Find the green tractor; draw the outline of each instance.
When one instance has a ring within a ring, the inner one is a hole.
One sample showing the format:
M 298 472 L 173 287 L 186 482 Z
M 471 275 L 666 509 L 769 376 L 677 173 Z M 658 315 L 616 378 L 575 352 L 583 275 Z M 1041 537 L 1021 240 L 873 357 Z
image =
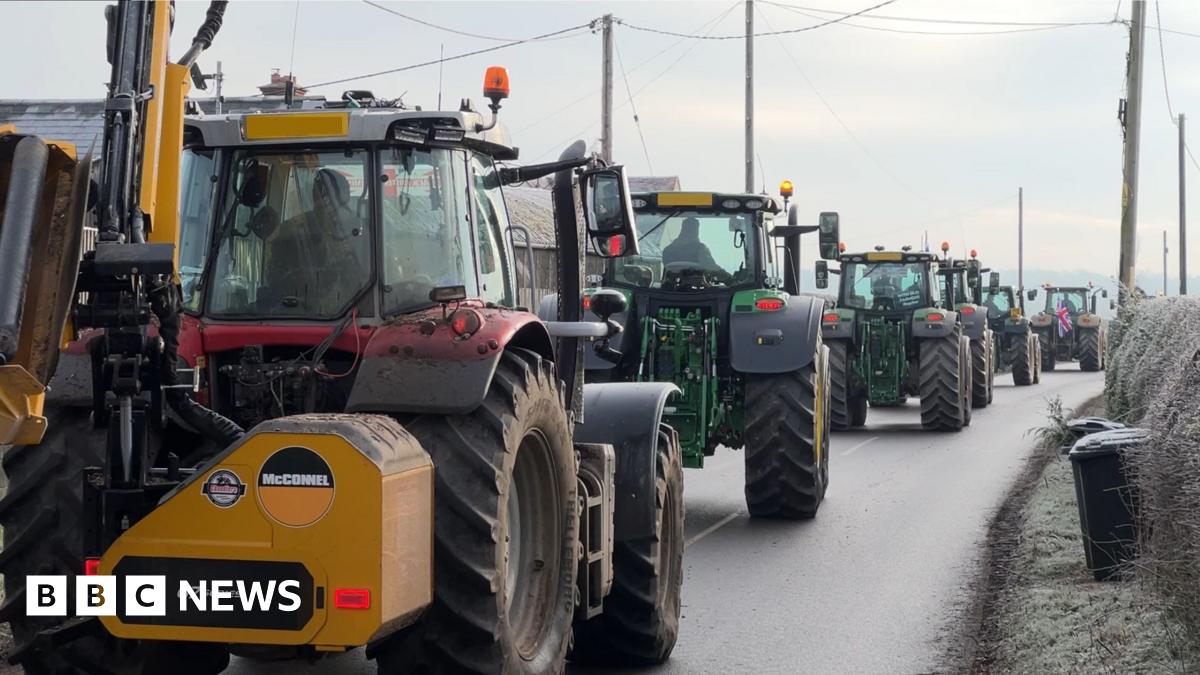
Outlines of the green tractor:
M 920 397 L 922 426 L 926 429 L 957 431 L 970 424 L 972 384 L 971 346 L 957 311 L 942 308 L 937 274 L 938 258 L 930 252 L 912 252 L 910 247 L 888 252 L 877 246 L 874 252 L 840 254 L 840 270 L 830 270 L 824 260 L 816 263 L 817 288 L 827 288 L 830 271 L 841 275 L 836 306 L 824 312 L 821 331 L 829 352 L 832 385 L 830 415 L 833 430 L 844 430 L 865 424 L 868 404 L 874 407 L 903 405 L 909 396 Z
M 1092 372 L 1102 370 L 1106 367 L 1107 328 L 1104 321 L 1096 312 L 1098 298 L 1108 298 L 1108 290 L 1096 289 L 1089 283 L 1087 287 L 1044 286 L 1045 303 L 1043 311 L 1031 318 L 1032 328 L 1039 337 L 1041 350 L 1041 370 L 1046 371 L 1054 370 L 1058 361 L 1078 360 L 1081 370 Z M 1027 296 L 1031 302 L 1036 299 L 1036 289 L 1030 289 Z M 1109 300 L 1110 309 L 1116 306 L 1114 301 Z
M 1023 302 L 1019 303 L 1019 291 L 1011 286 L 1000 285 L 998 272 L 991 272 L 988 285 L 983 296 L 983 303 L 987 308 L 989 325 L 993 332 L 996 357 L 996 372 L 1012 372 L 1014 386 L 1026 386 L 1040 383 L 1041 343 L 1034 331 L 1028 318 L 1024 316 Z
M 640 254 L 607 265 L 603 274 L 589 278 L 583 306 L 595 312 L 614 304 L 610 295 L 619 294 L 614 305 L 627 307 L 610 318 L 624 330 L 585 353 L 586 379 L 590 382 L 672 382 L 681 390 L 669 404 L 663 420 L 678 432 L 685 467 L 700 468 L 719 446 L 745 450 L 745 498 L 752 517 L 811 518 L 816 514 L 828 484 L 829 369 L 820 331 L 823 300 L 799 294 L 800 235 L 818 230 L 822 256 L 837 256 L 838 214 L 821 213 L 819 226 L 799 225 L 795 205 L 788 213 L 788 225 L 774 223 L 783 211 L 778 201 L 766 195 L 699 192 L 656 192 L 631 195 L 640 234 Z M 545 298 L 540 311 L 553 312 L 555 298 Z
M 974 408 L 985 408 L 993 398 L 995 359 L 994 336 L 989 324 L 987 308 L 983 305 L 981 293 L 983 269 L 973 249 L 969 260 L 948 258 L 949 243 L 943 241 L 942 248 L 944 255 L 937 269 L 943 308 L 957 312 L 964 334 L 970 339 L 970 366 L 972 371 L 971 402 Z

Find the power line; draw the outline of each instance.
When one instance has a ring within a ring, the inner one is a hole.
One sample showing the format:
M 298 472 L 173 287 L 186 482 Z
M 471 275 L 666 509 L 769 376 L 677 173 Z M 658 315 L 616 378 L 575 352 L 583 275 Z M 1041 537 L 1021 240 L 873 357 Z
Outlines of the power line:
M 783 40 L 777 37 L 777 43 L 794 66 L 796 71 L 807 84 L 822 104 L 843 130 L 867 157 L 886 175 L 898 186 L 920 201 L 929 204 L 928 200 L 909 186 L 882 163 L 867 147 L 851 129 L 825 98 L 804 71 Z M 771 26 L 769 20 L 760 8 L 755 8 L 769 29 Z
M 862 19 L 942 24 L 996 26 L 1043 27 L 1067 27 L 1092 23 L 1112 23 L 1112 21 L 1099 22 L 1025 21 L 1000 21 L 978 20 L 948 19 L 932 17 L 911 17 L 881 14 L 873 14 L 869 16 L 863 16 Z M 782 8 L 802 10 L 819 14 L 832 15 L 848 18 L 855 15 L 833 10 L 814 8 L 769 0 L 759 0 L 765 4 L 773 5 Z
M 644 83 L 635 91 L 633 95 L 639 94 L 659 79 L 663 77 L 678 64 L 698 45 L 700 41 L 693 41 L 680 55 L 665 68 L 649 80 Z M 594 121 L 582 130 L 573 134 L 565 139 L 552 145 L 544 152 L 533 159 L 535 162 L 560 147 L 565 143 L 575 139 L 584 134 L 597 125 L 599 121 Z M 715 29 L 732 10 L 741 4 L 740 0 L 732 4 L 714 20 L 706 31 L 710 32 Z M 614 108 L 619 109 L 629 104 L 631 99 L 627 100 Z
M 640 120 L 629 83 L 628 78 L 623 65 L 623 61 L 618 43 L 614 41 L 618 64 L 620 68 L 629 99 L 633 115 L 634 120 L 650 175 L 654 175 L 654 172 L 642 128 L 640 124 Z
M 585 101 L 595 98 L 598 94 L 594 87 L 589 87 L 586 93 L 561 107 L 543 116 L 536 121 L 512 131 L 514 135 L 535 127 L 551 119 Z M 673 49 L 684 42 L 685 37 L 677 40 L 648 58 L 631 67 L 628 72 L 633 73 L 639 70 L 667 52 Z M 737 0 L 726 9 L 699 26 L 696 32 L 706 29 L 711 29 L 711 25 L 717 23 L 731 12 L 733 8 L 737 7 L 743 0 Z
M 470 57 L 540 40 L 581 30 L 590 28 L 594 22 L 590 22 L 536 36 L 495 46 L 415 64 L 318 83 L 306 86 L 310 89 L 391 74 Z
M 499 37 L 481 34 L 473 33 L 437 24 L 408 15 L 392 9 L 370 0 L 362 0 L 363 3 L 393 15 L 415 23 L 439 30 L 462 36 L 499 42 L 516 42 L 521 41 L 520 38 Z
M 897 0 L 884 0 L 884 1 L 856 12 L 825 21 L 821 23 L 794 29 L 756 33 L 752 34 L 751 37 L 775 36 L 800 33 L 817 29 L 840 22 L 846 19 L 855 17 L 891 4 Z M 687 34 L 635 25 L 621 20 L 621 24 L 633 30 L 697 40 L 741 40 L 746 38 L 746 34 L 723 35 L 719 36 Z
M 1160 52 L 1160 61 L 1165 99 L 1170 119 L 1173 125 L 1177 126 L 1178 122 L 1173 112 L 1169 91 L 1164 49 L 1162 35 L 1162 31 L 1158 30 L 1158 44 Z M 1161 27 L 1160 3 L 1156 0 L 1155 3 L 1156 26 Z
M 844 26 L 889 33 L 924 35 L 954 36 L 991 35 L 1037 32 L 1080 26 L 1101 25 L 1111 25 L 1120 21 L 1114 20 L 1087 22 L 1063 22 L 1049 23 L 1035 22 L 1013 23 L 1016 27 L 992 30 L 952 31 L 937 31 L 902 29 L 868 25 L 846 21 L 840 24 Z M 950 20 L 927 20 L 908 17 L 886 17 L 873 15 L 862 17 L 866 19 L 885 19 L 937 23 L 995 25 L 1009 25 L 1003 22 L 981 22 Z M 765 0 L 759 1 L 806 17 L 817 19 L 824 18 L 796 6 Z M 828 9 L 821 12 L 828 13 Z

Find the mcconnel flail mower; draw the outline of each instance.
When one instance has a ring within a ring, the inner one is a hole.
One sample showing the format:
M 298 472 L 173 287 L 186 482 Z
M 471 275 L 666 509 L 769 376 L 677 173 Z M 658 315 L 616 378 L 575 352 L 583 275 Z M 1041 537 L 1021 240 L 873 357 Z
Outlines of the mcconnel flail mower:
M 766 195 L 701 192 L 636 193 L 632 198 L 640 235 L 639 254 L 612 260 L 583 296 L 593 311 L 615 296 L 628 308 L 612 317 L 625 329 L 606 348 L 588 354 L 586 376 L 592 382 L 670 383 L 680 390 L 669 403 L 665 419 L 679 434 L 684 466 L 698 468 L 721 447 L 745 450 L 745 498 L 752 517 L 810 518 L 816 515 L 828 484 L 828 363 L 819 330 L 822 300 L 798 293 L 801 234 L 819 230 L 821 255 L 836 255 L 838 214 L 822 213 L 819 226 L 799 225 L 796 207 L 791 208 L 786 225 L 774 223 L 783 210 L 777 200 Z M 554 298 L 545 299 L 542 312 L 553 312 Z
M 877 246 L 875 251 L 839 255 L 840 269 L 830 270 L 824 260 L 816 263 L 817 288 L 827 287 L 830 271 L 840 274 L 836 307 L 824 311 L 822 323 L 823 340 L 828 347 L 832 382 L 830 415 L 833 430 L 861 427 L 867 420 L 868 406 L 896 406 L 904 404 L 910 396 L 920 397 L 921 425 L 928 430 L 960 430 L 971 422 L 972 392 L 971 344 L 957 312 L 943 307 L 937 275 L 938 259 L 934 254 L 909 250 L 889 251 Z
M 0 505 L 4 614 L 16 644 L 7 656 L 30 673 L 217 673 L 236 655 L 315 658 L 363 646 L 384 673 L 555 673 L 572 660 L 648 664 L 666 660 L 676 641 L 680 608 L 683 520 L 681 455 L 676 432 L 663 421 L 672 382 L 583 384 L 584 354 L 615 334 L 606 314 L 584 316 L 580 301 L 561 304 L 547 321 L 519 308 L 503 185 L 555 174 L 553 198 L 564 297 L 581 298 L 584 240 L 604 255 L 636 255 L 640 244 L 624 171 L 585 156 L 580 142 L 553 163 L 514 168 L 517 153 L 496 118 L 509 85 L 503 68 L 490 68 L 484 82 L 492 118 L 472 109 L 415 112 L 358 92 L 320 110 L 184 117 L 187 71 L 218 30 L 225 3 L 215 1 L 193 47 L 177 64 L 167 61 L 171 3 L 121 1 L 108 13 L 112 72 L 95 194 L 88 195 L 88 164 L 68 146 L 0 128 L 0 443 L 12 444 L 2 461 L 10 486 Z M 44 597 L 27 575 L 64 575 L 113 581 L 115 612 L 95 617 L 92 593 L 60 615 L 33 612 Z M 139 578 L 164 579 L 166 601 L 143 606 Z M 97 227 L 97 243 L 80 258 L 83 223 Z
M 1070 287 L 1047 285 L 1043 288 L 1045 303 L 1043 311 L 1031 318 L 1031 324 L 1040 341 L 1041 357 L 1041 370 L 1046 371 L 1054 370 L 1058 361 L 1077 360 L 1081 371 L 1101 371 L 1106 367 L 1107 326 L 1097 311 L 1097 299 L 1109 297 L 1107 289 L 1095 288 L 1090 284 L 1085 287 Z M 1030 301 L 1036 300 L 1036 289 L 1030 289 L 1027 294 Z

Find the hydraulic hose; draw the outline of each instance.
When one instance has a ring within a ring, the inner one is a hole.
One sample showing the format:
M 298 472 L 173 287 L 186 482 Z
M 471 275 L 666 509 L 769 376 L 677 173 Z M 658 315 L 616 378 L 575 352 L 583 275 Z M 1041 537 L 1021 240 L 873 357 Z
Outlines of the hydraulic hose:
M 177 372 L 179 337 L 181 326 L 178 291 L 173 284 L 165 283 L 151 294 L 151 307 L 159 321 L 159 334 L 164 343 L 160 371 L 163 382 L 168 387 L 164 389 L 165 401 L 183 421 L 204 436 L 214 441 L 221 447 L 227 447 L 241 438 L 245 432 L 237 423 L 196 402 L 181 389 L 172 387 L 178 383 Z
M 205 20 L 198 30 L 189 49 L 178 62 L 179 65 L 190 67 L 204 50 L 211 46 L 213 40 L 222 25 L 224 13 L 228 4 L 227 0 L 212 0 L 207 11 Z

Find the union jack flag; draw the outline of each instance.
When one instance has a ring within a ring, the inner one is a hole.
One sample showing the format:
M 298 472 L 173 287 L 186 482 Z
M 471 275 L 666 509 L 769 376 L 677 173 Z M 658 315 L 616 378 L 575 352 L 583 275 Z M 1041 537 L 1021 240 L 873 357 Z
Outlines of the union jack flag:
M 1072 330 L 1072 325 L 1069 316 L 1069 311 L 1066 303 L 1064 299 L 1059 299 L 1055 313 L 1058 320 L 1058 326 L 1059 338 L 1063 337 Z

